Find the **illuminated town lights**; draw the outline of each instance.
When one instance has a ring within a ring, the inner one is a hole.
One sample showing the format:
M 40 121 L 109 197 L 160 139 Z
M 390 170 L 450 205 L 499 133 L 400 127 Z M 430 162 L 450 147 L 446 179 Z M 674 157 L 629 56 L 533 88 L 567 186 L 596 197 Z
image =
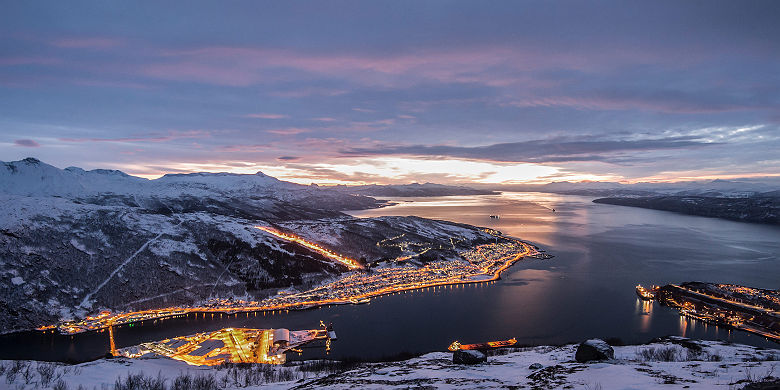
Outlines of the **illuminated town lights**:
M 140 321 L 161 319 L 199 313 L 214 315 L 235 314 L 242 312 L 262 312 L 263 316 L 287 313 L 290 309 L 329 306 L 335 304 L 361 304 L 370 302 L 370 298 L 390 294 L 397 294 L 410 290 L 446 287 L 450 289 L 477 283 L 490 283 L 500 278 L 501 274 L 522 257 L 536 253 L 530 245 L 511 238 L 504 238 L 504 242 L 481 245 L 460 253 L 458 258 L 438 260 L 419 266 L 408 264 L 375 268 L 373 273 L 346 272 L 338 279 L 301 292 L 289 292 L 266 298 L 259 302 L 255 301 L 213 299 L 202 305 L 113 313 L 91 317 L 85 320 L 61 323 L 58 328 L 61 333 L 70 334 L 105 328 L 111 324 L 118 326 Z
M 284 233 L 270 227 L 256 226 L 254 227 L 268 233 L 276 237 L 284 240 L 293 242 L 312 250 L 326 257 L 336 261 L 346 266 L 350 269 L 361 269 L 364 267 L 355 260 L 338 254 L 330 250 L 320 247 L 318 244 L 310 242 L 300 237 L 290 234 Z

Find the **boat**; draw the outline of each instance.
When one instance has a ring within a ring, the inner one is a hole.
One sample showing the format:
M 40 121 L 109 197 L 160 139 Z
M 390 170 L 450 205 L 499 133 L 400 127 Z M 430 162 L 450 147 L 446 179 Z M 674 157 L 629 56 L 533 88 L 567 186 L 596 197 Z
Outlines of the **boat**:
M 505 347 L 509 347 L 513 346 L 517 344 L 517 338 L 512 338 L 508 340 L 496 341 L 492 341 L 483 343 L 471 344 L 462 344 L 458 341 L 455 341 L 447 348 L 451 351 L 464 350 L 482 350 L 500 348 Z
M 353 304 L 363 304 L 368 303 L 370 302 L 370 298 L 356 299 L 358 298 L 350 298 L 349 301 Z
M 639 298 L 643 300 L 650 301 L 654 299 L 655 298 L 655 294 L 651 291 L 646 289 L 642 286 L 637 284 L 636 289 L 636 293 Z

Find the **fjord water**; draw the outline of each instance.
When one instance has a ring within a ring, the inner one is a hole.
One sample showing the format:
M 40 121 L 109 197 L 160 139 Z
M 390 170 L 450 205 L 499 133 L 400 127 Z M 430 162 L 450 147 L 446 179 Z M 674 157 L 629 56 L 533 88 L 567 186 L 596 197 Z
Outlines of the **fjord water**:
M 379 209 L 350 212 L 354 216 L 414 215 L 494 228 L 535 244 L 555 257 L 548 260 L 525 259 L 508 270 L 499 281 L 485 284 L 418 290 L 373 299 L 370 304 L 337 306 L 271 315 L 255 313 L 226 316 L 194 316 L 120 327 L 114 331 L 118 347 L 227 327 L 310 329 L 316 327 L 320 320 L 333 323 L 339 337 L 328 357 L 375 359 L 402 354 L 444 350 L 454 339 L 466 343 L 517 338 L 520 344 L 538 345 L 578 342 L 587 338 L 619 338 L 626 343 L 642 343 L 659 336 L 676 335 L 707 339 L 719 339 L 773 348 L 779 346 L 756 335 L 733 331 L 680 317 L 675 310 L 638 300 L 633 289 L 638 282 L 644 285 L 674 283 L 694 280 L 741 284 L 764 288 L 780 289 L 780 227 L 743 223 L 643 209 L 591 203 L 592 198 L 538 193 L 505 193 L 501 195 L 393 199 L 398 205 Z M 1 358 L 30 358 L 48 360 L 88 360 L 104 355 L 108 348 L 108 332 L 66 336 L 26 333 L 0 338 Z M 306 349 L 302 358 L 316 358 L 324 355 L 322 347 Z M 491 219 L 488 215 L 499 215 L 501 219 Z

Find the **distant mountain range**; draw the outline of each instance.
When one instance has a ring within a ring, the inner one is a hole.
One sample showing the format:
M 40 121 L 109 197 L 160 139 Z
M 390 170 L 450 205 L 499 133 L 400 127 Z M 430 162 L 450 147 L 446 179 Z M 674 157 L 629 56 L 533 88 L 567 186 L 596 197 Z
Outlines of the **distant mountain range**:
M 463 186 L 457 186 L 428 183 L 421 184 L 416 183 L 401 185 L 373 185 L 351 186 L 340 185 L 328 187 L 327 188 L 345 193 L 369 196 L 390 197 L 421 197 L 444 196 L 473 195 L 495 195 L 500 194 L 500 192 L 484 189 L 479 189 Z
M 412 217 L 354 218 L 340 211 L 380 207 L 385 202 L 324 187 L 297 185 L 262 174 L 246 175 L 223 173 L 172 174 L 151 181 L 110 170 L 60 169 L 32 158 L 0 164 L 0 330 L 8 332 L 83 316 L 104 308 L 115 310 L 142 309 L 200 302 L 210 297 L 238 297 L 261 298 L 291 286 L 308 287 L 344 272 L 346 268 L 302 247 L 275 238 L 253 227 L 260 224 L 291 232 L 353 258 L 370 261 L 401 256 L 399 247 L 377 247 L 377 241 L 403 235 L 408 242 L 441 247 L 453 247 L 450 237 L 463 236 L 462 246 L 485 238 L 486 234 L 471 226 Z
M 477 187 L 502 191 L 519 191 L 542 192 L 590 196 L 658 196 L 662 195 L 677 196 L 737 197 L 746 197 L 758 195 L 769 196 L 777 196 L 780 192 L 780 178 L 765 178 L 761 180 L 755 179 L 697 181 L 691 181 L 664 183 L 642 183 L 626 184 L 614 182 L 556 182 L 545 184 L 496 185 L 492 186 L 481 184 Z
M 45 197 L 52 196 L 95 200 L 102 197 L 105 201 L 123 201 L 132 203 L 134 199 L 147 200 L 190 198 L 205 198 L 217 200 L 227 198 L 242 198 L 250 205 L 263 206 L 264 214 L 284 214 L 282 210 L 266 207 L 270 201 L 280 206 L 285 203 L 293 204 L 295 208 L 339 210 L 379 207 L 384 203 L 369 197 L 356 196 L 313 186 L 306 186 L 278 180 L 259 172 L 253 175 L 225 173 L 168 174 L 158 179 L 150 180 L 128 175 L 120 171 L 100 169 L 87 171 L 76 167 L 60 169 L 33 158 L 29 158 L 15 162 L 0 162 L 0 193 L 13 195 Z
M 598 197 L 594 202 L 598 203 L 647 208 L 700 216 L 713 217 L 745 222 L 780 224 L 780 179 L 765 178 L 761 180 L 752 179 L 697 181 L 692 182 L 624 184 L 615 182 L 556 182 L 545 184 L 499 185 L 474 184 L 477 188 L 436 184 L 431 183 L 399 185 L 334 186 L 329 188 L 345 193 L 380 197 L 476 195 L 491 195 L 504 191 L 539 192 Z
M 512 184 L 508 185 L 475 183 L 468 186 L 425 183 L 379 185 L 375 184 L 354 186 L 341 185 L 320 187 L 344 193 L 376 197 L 415 197 L 473 195 L 496 195 L 503 191 L 532 192 L 542 192 L 575 195 L 610 197 L 671 196 L 737 197 L 749 197 L 758 195 L 771 197 L 780 195 L 780 178 L 753 179 L 692 181 L 664 183 L 659 182 L 626 184 L 615 182 L 570 182 L 566 181 L 543 184 Z
M 597 197 L 593 202 L 598 203 L 654 209 L 700 216 L 713 217 L 745 222 L 780 224 L 780 178 L 764 178 L 760 179 L 719 180 L 705 181 L 664 183 L 645 183 L 625 184 L 613 182 L 557 182 L 541 185 L 513 185 L 492 187 L 499 190 L 514 191 L 541 192 Z
M 750 196 L 738 197 L 685 196 L 665 196 L 667 195 L 640 197 L 613 197 L 594 199 L 594 203 L 607 204 L 636 207 L 675 212 L 684 214 L 720 218 L 744 222 L 772 224 L 780 225 L 780 196 L 759 194 Z

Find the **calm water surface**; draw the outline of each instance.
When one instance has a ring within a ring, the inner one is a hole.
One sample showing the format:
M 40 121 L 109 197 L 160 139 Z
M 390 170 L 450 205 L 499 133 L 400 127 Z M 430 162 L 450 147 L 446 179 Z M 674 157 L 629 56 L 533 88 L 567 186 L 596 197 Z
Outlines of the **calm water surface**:
M 377 359 L 402 353 L 419 353 L 445 349 L 454 339 L 465 343 L 514 338 L 523 344 L 560 344 L 595 337 L 617 337 L 628 343 L 646 342 L 658 336 L 672 335 L 725 340 L 775 348 L 779 345 L 745 332 L 735 332 L 680 317 L 674 310 L 636 299 L 634 286 L 699 280 L 742 284 L 763 288 L 780 289 L 780 231 L 778 227 L 675 214 L 668 212 L 590 203 L 593 198 L 535 193 L 509 193 L 493 196 L 397 198 L 398 206 L 349 213 L 356 216 L 414 215 L 490 227 L 534 243 L 556 257 L 550 260 L 527 259 L 514 265 L 499 281 L 487 284 L 421 290 L 375 298 L 368 304 L 329 307 L 274 315 L 242 314 L 235 316 L 194 316 L 122 327 L 114 331 L 118 347 L 226 327 L 310 329 L 322 320 L 333 323 L 339 337 L 329 355 L 333 358 L 355 357 Z M 50 360 L 88 360 L 104 355 L 108 348 L 108 332 L 66 336 L 25 333 L 0 338 L 0 358 L 30 358 Z M 323 348 L 308 348 L 301 358 L 324 357 Z M 488 215 L 501 215 L 496 221 Z

